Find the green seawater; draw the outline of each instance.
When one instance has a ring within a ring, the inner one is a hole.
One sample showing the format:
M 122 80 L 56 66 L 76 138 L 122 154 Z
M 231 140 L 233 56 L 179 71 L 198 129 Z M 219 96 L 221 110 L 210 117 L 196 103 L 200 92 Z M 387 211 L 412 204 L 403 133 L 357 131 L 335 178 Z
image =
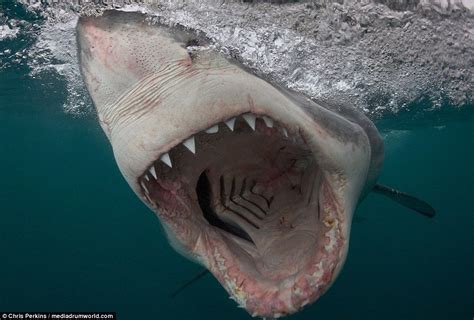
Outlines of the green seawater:
M 205 277 L 174 298 L 169 297 L 175 289 L 198 273 L 200 268 L 177 254 L 169 247 L 157 219 L 133 193 L 118 170 L 111 149 L 92 112 L 81 116 L 74 116 L 63 111 L 66 89 L 64 83 L 54 78 L 30 79 L 26 67 L 0 69 L 0 310 L 35 311 L 115 311 L 121 320 L 154 319 L 251 319 L 244 310 L 238 308 L 212 276 Z M 400 189 L 428 201 L 439 213 L 434 219 L 428 219 L 378 195 L 370 194 L 359 206 L 352 229 L 349 255 L 342 273 L 334 285 L 319 301 L 289 319 L 440 319 L 472 319 L 474 312 L 474 209 L 474 110 L 472 105 L 459 108 L 447 106 L 429 112 L 421 103 L 398 115 L 388 115 L 375 121 L 385 139 L 386 157 L 380 182 Z

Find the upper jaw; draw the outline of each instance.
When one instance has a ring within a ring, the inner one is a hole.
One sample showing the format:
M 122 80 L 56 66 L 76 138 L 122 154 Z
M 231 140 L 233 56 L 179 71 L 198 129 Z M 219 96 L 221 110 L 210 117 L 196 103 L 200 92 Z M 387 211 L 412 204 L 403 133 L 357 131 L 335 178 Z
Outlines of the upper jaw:
M 267 116 L 282 124 L 290 133 L 296 133 L 304 139 L 321 165 L 329 171 L 346 175 L 351 182 L 356 182 L 353 187 L 354 195 L 361 188 L 368 170 L 368 160 L 370 153 L 367 138 L 360 127 L 311 101 L 303 108 L 294 101 L 291 97 L 262 80 L 230 65 L 228 69 L 218 74 L 208 74 L 204 71 L 199 71 L 168 89 L 158 81 L 150 83 L 144 88 L 141 83 L 147 82 L 148 78 L 142 80 L 115 102 L 113 112 L 103 113 L 99 112 L 99 119 L 110 126 L 110 137 L 116 159 L 122 173 L 136 193 L 140 195 L 137 179 L 153 162 L 174 147 L 182 143 L 197 133 L 241 115 L 248 113 L 263 117 Z M 140 112 L 125 109 L 138 106 L 143 106 Z M 157 96 L 156 90 L 167 91 L 167 95 Z M 332 122 L 331 127 L 324 122 Z M 127 112 L 134 116 L 128 118 Z M 117 113 L 126 116 L 117 117 Z
M 236 116 L 250 112 L 257 115 L 267 115 L 285 125 L 287 129 L 300 131 L 320 163 L 328 170 L 346 175 L 349 181 L 357 181 L 352 193 L 356 196 L 367 175 L 370 151 L 366 135 L 360 127 L 308 99 L 299 97 L 281 88 L 277 88 L 210 51 L 203 51 L 192 57 L 186 49 L 186 43 L 200 38 L 191 32 L 146 23 L 144 14 L 109 11 L 100 17 L 82 18 L 78 21 L 77 34 L 81 71 L 96 107 L 101 125 L 111 141 L 119 169 L 138 195 L 140 190 L 137 179 L 155 159 L 194 134 Z

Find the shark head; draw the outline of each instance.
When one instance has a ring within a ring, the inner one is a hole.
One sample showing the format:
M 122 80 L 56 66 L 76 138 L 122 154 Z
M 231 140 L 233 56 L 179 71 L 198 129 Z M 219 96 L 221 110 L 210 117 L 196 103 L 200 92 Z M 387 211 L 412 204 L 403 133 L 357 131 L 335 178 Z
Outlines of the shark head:
M 170 243 L 177 251 L 208 269 L 238 304 L 254 316 L 275 318 L 293 313 L 318 299 L 333 283 L 346 259 L 352 216 L 359 200 L 375 182 L 383 157 L 382 141 L 373 124 L 362 114 L 352 108 L 328 105 L 275 86 L 251 73 L 237 63 L 226 59 L 206 47 L 204 38 L 185 28 L 148 24 L 142 14 L 109 11 L 98 17 L 83 17 L 78 21 L 77 32 L 81 72 L 97 110 L 99 121 L 111 144 L 119 169 L 134 192 L 157 216 L 164 227 Z

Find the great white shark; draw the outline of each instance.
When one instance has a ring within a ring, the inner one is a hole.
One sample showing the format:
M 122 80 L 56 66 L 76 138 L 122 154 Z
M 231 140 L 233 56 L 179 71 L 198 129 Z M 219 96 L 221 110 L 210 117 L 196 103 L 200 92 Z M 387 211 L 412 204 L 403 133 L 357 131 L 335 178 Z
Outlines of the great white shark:
M 372 190 L 383 193 L 429 216 L 435 214 L 428 205 L 395 190 L 376 184 L 384 156 L 382 138 L 371 120 L 355 108 L 312 100 L 303 95 L 275 85 L 255 75 L 237 62 L 226 58 L 206 47 L 206 39 L 192 31 L 181 28 L 147 23 L 144 14 L 107 11 L 101 17 L 80 17 L 77 27 L 78 53 L 82 75 L 96 108 L 100 124 L 111 143 L 118 167 L 133 191 L 158 217 L 172 246 L 180 253 L 203 266 L 213 274 L 236 302 L 254 316 L 276 318 L 294 313 L 317 300 L 334 282 L 346 260 L 353 214 L 359 202 Z

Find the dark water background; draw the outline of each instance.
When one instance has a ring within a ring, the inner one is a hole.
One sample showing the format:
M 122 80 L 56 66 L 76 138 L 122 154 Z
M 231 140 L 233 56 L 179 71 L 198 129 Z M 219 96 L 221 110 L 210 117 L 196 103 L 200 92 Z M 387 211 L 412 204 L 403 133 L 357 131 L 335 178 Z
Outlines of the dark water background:
M 64 83 L 54 78 L 30 79 L 27 67 L 10 67 L 0 71 L 0 310 L 41 311 L 116 311 L 119 319 L 250 319 L 246 312 L 238 308 L 212 276 L 204 278 L 172 300 L 169 294 L 199 271 L 199 267 L 179 256 L 168 246 L 157 219 L 132 192 L 120 174 L 113 158 L 112 151 L 93 114 L 77 117 L 63 113 L 62 107 L 66 92 Z M 437 217 L 431 220 L 418 215 L 378 195 L 369 195 L 356 212 L 357 218 L 352 229 L 350 250 L 346 265 L 334 286 L 316 303 L 290 319 L 471 319 L 474 315 L 474 211 L 472 205 L 474 197 L 474 110 L 471 105 L 458 110 L 449 105 L 430 112 L 421 103 L 401 114 L 383 117 L 375 122 L 385 137 L 386 159 L 380 181 L 418 196 L 430 202 L 438 211 Z

